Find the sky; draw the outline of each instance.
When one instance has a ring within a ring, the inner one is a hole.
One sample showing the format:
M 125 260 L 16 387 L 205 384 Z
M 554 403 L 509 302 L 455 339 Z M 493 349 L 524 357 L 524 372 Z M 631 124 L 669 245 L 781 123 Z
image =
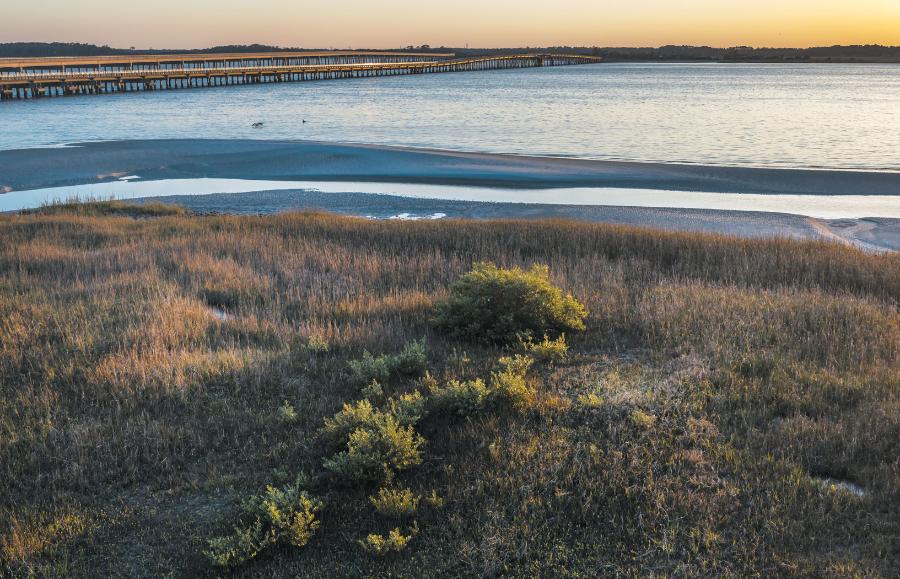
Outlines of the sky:
M 119 47 L 156 48 L 197 48 L 215 45 L 255 43 L 313 48 L 391 48 L 412 45 L 491 47 L 547 46 L 553 45 L 654 46 L 669 44 L 800 47 L 840 44 L 900 44 L 900 0 L 517 0 L 460 0 L 433 2 L 426 0 L 165 0 L 0 0 L 0 42 L 37 41 L 85 42 Z

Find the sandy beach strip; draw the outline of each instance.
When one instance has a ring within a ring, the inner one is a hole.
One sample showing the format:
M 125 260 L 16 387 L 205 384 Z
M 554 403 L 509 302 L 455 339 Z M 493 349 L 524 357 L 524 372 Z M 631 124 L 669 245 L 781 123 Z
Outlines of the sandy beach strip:
M 13 191 L 99 182 L 115 179 L 115 175 L 139 175 L 142 179 L 219 178 L 417 183 L 521 188 L 609 187 L 708 192 L 838 195 L 900 195 L 900 173 L 756 168 L 622 162 L 457 152 L 370 145 L 355 145 L 297 141 L 217 140 L 188 139 L 184 140 L 139 140 L 96 142 L 67 147 L 0 151 L 0 188 Z

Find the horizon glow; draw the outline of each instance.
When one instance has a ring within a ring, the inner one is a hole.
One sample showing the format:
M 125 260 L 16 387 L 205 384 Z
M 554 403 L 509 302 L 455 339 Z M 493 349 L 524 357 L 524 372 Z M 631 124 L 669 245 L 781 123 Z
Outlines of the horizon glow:
M 236 3 L 219 0 L 161 0 L 136 3 L 107 0 L 33 0 L 29 2 L 7 2 L 0 20 L 0 42 L 33 41 L 84 42 L 118 47 L 157 48 L 201 48 L 215 45 L 256 43 L 309 48 L 393 48 L 411 45 L 463 47 L 590 46 L 642 46 L 679 45 L 804 47 L 840 44 L 879 44 L 900 45 L 900 0 L 761 0 L 747 5 L 730 5 L 719 0 L 612 0 L 602 3 L 591 0 L 559 0 L 553 3 L 530 0 L 458 1 L 454 3 L 428 3 L 405 0 L 385 0 L 378 3 L 350 0 L 338 4 L 324 0 L 258 0 L 253 3 Z

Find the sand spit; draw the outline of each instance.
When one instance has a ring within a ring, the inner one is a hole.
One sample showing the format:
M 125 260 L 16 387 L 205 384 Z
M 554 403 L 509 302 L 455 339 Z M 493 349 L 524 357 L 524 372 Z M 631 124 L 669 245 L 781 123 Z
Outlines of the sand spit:
M 849 195 L 900 195 L 900 173 L 751 168 L 622 162 L 457 152 L 370 145 L 354 145 L 299 141 L 197 140 L 137 140 L 88 143 L 73 147 L 0 151 L 0 181 L 16 190 L 32 189 L 97 182 L 98 176 L 139 175 L 145 180 L 202 177 L 249 179 L 390 182 L 520 188 L 617 187 L 707 192 Z

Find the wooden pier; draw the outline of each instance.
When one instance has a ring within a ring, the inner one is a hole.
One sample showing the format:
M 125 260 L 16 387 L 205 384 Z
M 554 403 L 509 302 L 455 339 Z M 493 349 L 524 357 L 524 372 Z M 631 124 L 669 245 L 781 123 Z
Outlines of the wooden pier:
M 0 100 L 20 100 L 46 97 L 225 86 L 277 82 L 290 82 L 383 76 L 588 64 L 601 61 L 598 57 L 552 54 L 530 54 L 461 59 L 455 59 L 452 54 L 431 54 L 388 52 L 349 52 L 174 55 L 74 58 L 0 59 Z

